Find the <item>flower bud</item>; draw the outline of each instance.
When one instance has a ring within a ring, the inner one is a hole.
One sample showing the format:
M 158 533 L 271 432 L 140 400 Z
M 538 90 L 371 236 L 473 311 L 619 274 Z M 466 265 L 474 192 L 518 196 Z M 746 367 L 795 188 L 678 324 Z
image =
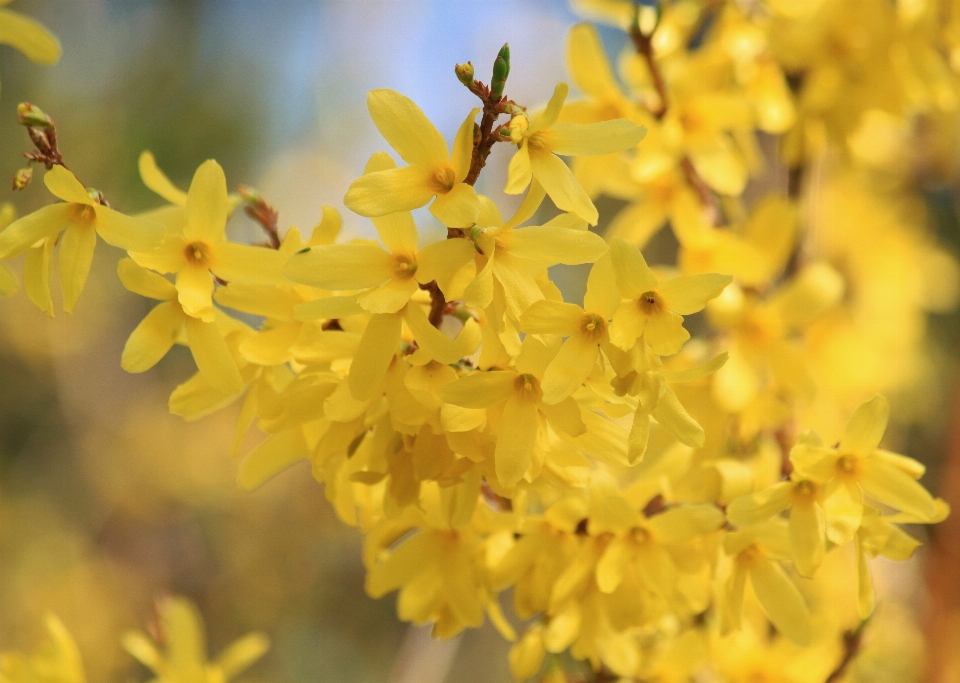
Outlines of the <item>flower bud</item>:
M 13 178 L 13 190 L 22 190 L 28 186 L 32 179 L 33 172 L 31 167 L 26 167 L 17 171 Z
M 22 102 L 17 107 L 17 111 L 19 122 L 22 125 L 30 127 L 46 129 L 52 127 L 53 123 L 51 119 L 41 110 L 37 107 L 27 102 Z
M 256 208 L 263 200 L 259 192 L 253 188 L 245 185 L 240 185 L 237 189 L 239 195 L 245 204 Z
M 475 71 L 472 63 L 468 61 L 466 64 L 457 64 L 455 67 L 455 72 L 458 80 L 466 86 L 471 87 L 474 82 Z
M 509 45 L 505 43 L 499 52 L 493 67 L 493 76 L 491 82 L 491 90 L 493 95 L 498 98 L 502 97 L 505 85 L 510 69 L 510 58 Z

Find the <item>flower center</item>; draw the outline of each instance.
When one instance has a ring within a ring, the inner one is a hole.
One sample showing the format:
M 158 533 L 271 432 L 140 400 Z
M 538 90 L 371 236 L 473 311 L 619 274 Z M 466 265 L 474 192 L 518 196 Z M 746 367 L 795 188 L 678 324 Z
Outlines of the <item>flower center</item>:
M 531 401 L 538 401 L 542 396 L 542 392 L 539 380 L 534 376 L 530 374 L 521 374 L 516 379 L 514 383 L 514 390 L 517 397 L 523 399 Z
M 737 557 L 738 563 L 747 566 L 754 564 L 763 554 L 761 548 L 756 544 L 752 544 L 742 551 Z
M 402 254 L 394 254 L 394 277 L 401 280 L 408 280 L 414 277 L 418 266 L 414 257 Z
M 445 194 L 453 189 L 456 182 L 456 176 L 452 166 L 446 165 L 440 169 L 433 173 L 431 180 L 432 187 L 437 194 Z
M 551 145 L 546 131 L 539 131 L 529 137 L 527 142 L 529 150 L 532 152 L 548 152 L 552 150 L 552 145 Z
M 95 222 L 96 214 L 94 207 L 86 204 L 80 204 L 72 203 L 69 208 L 69 213 L 71 220 L 75 223 L 83 225 L 91 225 Z
M 663 300 L 656 291 L 647 291 L 638 298 L 637 304 L 641 312 L 648 316 L 657 314 L 665 308 Z
M 631 536 L 633 541 L 639 545 L 643 545 L 651 540 L 650 532 L 646 529 L 638 527 L 631 530 Z
M 209 267 L 210 256 L 209 247 L 205 242 L 196 241 L 187 244 L 184 250 L 185 257 L 188 263 L 199 266 Z
M 795 500 L 799 502 L 811 502 L 816 495 L 817 490 L 816 485 L 812 482 L 804 480 L 797 483 L 792 492 Z
M 599 341 L 606 330 L 606 321 L 598 315 L 591 313 L 587 313 L 582 317 L 580 325 L 580 333 L 584 335 L 592 341 Z
M 857 457 L 850 455 L 843 455 L 836 461 L 836 468 L 838 476 L 849 479 L 857 474 L 858 468 Z

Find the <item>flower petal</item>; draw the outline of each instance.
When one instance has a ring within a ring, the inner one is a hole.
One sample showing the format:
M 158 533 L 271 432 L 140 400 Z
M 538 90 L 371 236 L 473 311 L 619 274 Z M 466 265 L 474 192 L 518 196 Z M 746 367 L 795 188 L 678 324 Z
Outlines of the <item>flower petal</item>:
M 811 633 L 810 615 L 801 593 L 779 565 L 762 557 L 756 560 L 749 570 L 751 582 L 755 593 L 766 615 L 777 629 L 788 638 L 801 645 L 805 645 L 810 641 Z
M 738 526 L 748 526 L 766 521 L 789 507 L 791 502 L 791 494 L 794 484 L 790 482 L 780 482 L 769 487 L 735 499 L 727 506 L 727 518 L 734 524 Z
M 442 223 L 447 227 L 460 228 L 466 228 L 475 224 L 480 212 L 480 202 L 475 190 L 472 186 L 462 182 L 456 184 L 449 192 L 438 194 L 430 207 L 431 213 Z
M 848 423 L 840 445 L 840 450 L 865 455 L 869 454 L 878 447 L 885 431 L 889 417 L 889 405 L 885 397 L 877 394 L 874 398 L 862 404 L 855 410 Z
M 426 205 L 436 193 L 435 183 L 431 182 L 431 174 L 419 166 L 408 166 L 366 174 L 355 180 L 348 189 L 343 201 L 348 208 L 358 214 L 369 217 L 377 217 L 401 211 L 409 211 Z
M 466 408 L 480 409 L 487 408 L 505 401 L 512 395 L 514 383 L 518 376 L 516 372 L 510 371 L 489 371 L 487 372 L 474 372 L 464 376 L 449 384 L 445 385 L 441 391 L 441 397 L 445 402 Z
M 138 166 L 140 177 L 146 187 L 172 204 L 179 206 L 186 206 L 187 194 L 175 186 L 159 168 L 152 152 L 146 150 L 141 153 L 138 162 Z
M 243 282 L 270 285 L 285 284 L 284 269 L 288 260 L 285 254 L 270 248 L 223 241 L 215 245 L 212 269 L 216 275 L 228 282 Z
M 462 350 L 455 340 L 451 339 L 430 323 L 420 304 L 411 301 L 404 309 L 402 313 L 405 320 L 419 346 L 429 357 L 443 364 L 452 364 L 458 362 L 463 356 Z
M 624 297 L 630 299 L 638 299 L 642 294 L 657 288 L 659 281 L 648 266 L 638 247 L 621 237 L 615 237 L 610 244 L 610 251 L 617 282 Z
M 10 45 L 21 52 L 29 59 L 35 63 L 45 65 L 51 65 L 57 63 L 61 54 L 61 49 L 59 41 L 39 23 L 24 15 L 10 10 L 0 9 L 0 43 Z
M 578 334 L 584 311 L 581 307 L 571 303 L 544 299 L 534 303 L 520 316 L 521 329 L 525 332 L 533 334 L 556 334 L 564 336 L 569 336 Z
M 609 154 L 633 148 L 643 139 L 646 133 L 646 128 L 626 119 L 616 119 L 586 124 L 570 122 L 559 123 L 552 126 L 547 134 L 550 147 L 555 154 L 567 156 L 588 156 Z
M 395 313 L 404 307 L 419 287 L 415 279 L 411 278 L 406 280 L 392 279 L 383 284 L 360 295 L 357 300 L 361 308 L 371 313 L 379 314 L 386 313 Z
M 371 317 L 364 332 L 351 365 L 348 383 L 353 397 L 362 401 L 370 399 L 379 388 L 397 351 L 402 328 L 400 315 L 395 314 L 376 314 Z
M 190 186 L 186 203 L 186 221 L 184 227 L 184 236 L 188 241 L 201 240 L 213 243 L 224 240 L 224 231 L 229 209 L 229 202 L 225 176 L 222 168 L 217 162 L 211 159 L 200 165 L 195 173 Z
M 176 287 L 165 278 L 138 265 L 131 258 L 125 258 L 118 262 L 117 269 L 118 275 L 125 288 L 132 292 L 148 298 L 163 300 L 176 299 Z
M 699 448 L 703 446 L 705 438 L 704 430 L 687 412 L 671 388 L 666 387 L 663 392 L 652 413 L 657 422 L 679 441 L 684 444 L 693 448 Z
M 558 118 L 569 91 L 569 86 L 565 83 L 561 82 L 556 85 L 554 92 L 543 111 L 539 116 L 535 116 L 530 122 L 529 129 L 530 134 L 549 128 L 554 125 Z
M 680 315 L 688 315 L 701 311 L 709 300 L 717 297 L 732 280 L 731 276 L 711 273 L 680 277 L 665 281 L 659 284 L 657 291 L 662 297 L 667 308 Z
M 597 30 L 591 23 L 583 22 L 575 25 L 570 31 L 567 44 L 567 64 L 572 80 L 579 89 L 594 99 L 612 99 L 624 96 L 614 74 Z
M 585 220 L 591 225 L 596 225 L 598 220 L 598 212 L 590 198 L 576 179 L 569 167 L 558 157 L 554 154 L 542 152 L 530 155 L 531 169 L 533 176 L 544 188 L 547 194 L 560 210 L 572 212 Z
M 449 154 L 447 145 L 443 137 L 418 106 L 409 98 L 393 90 L 387 89 L 376 89 L 368 93 L 367 104 L 370 115 L 378 130 L 404 161 L 413 166 L 428 168 L 439 166 L 447 162 Z
M 547 265 L 563 264 L 574 265 L 593 262 L 600 258 L 609 249 L 602 237 L 592 232 L 574 229 L 539 226 L 529 226 L 511 232 L 510 252 L 515 256 L 541 262 Z
M 418 268 L 416 274 L 417 281 L 426 284 L 434 280 L 441 281 L 449 277 L 476 256 L 474 244 L 471 240 L 456 238 L 432 243 L 426 246 L 418 252 L 417 257 Z
M 504 409 L 505 417 L 498 436 L 494 455 L 496 475 L 501 485 L 508 490 L 514 488 L 523 476 L 530 465 L 536 443 L 539 426 L 538 412 L 535 403 L 512 396 L 507 401 Z
M 805 577 L 812 577 L 822 562 L 825 552 L 825 524 L 822 510 L 819 505 L 813 502 L 802 502 L 796 501 L 790 511 L 789 530 L 792 556 L 799 574 Z
M 65 312 L 71 313 L 82 291 L 88 276 L 96 244 L 96 232 L 90 225 L 74 224 L 69 226 L 64 232 L 60 240 L 59 261 L 59 268 L 63 298 L 63 307 Z
M 475 123 L 476 116 L 480 112 L 480 108 L 474 108 L 469 113 L 459 128 L 455 138 L 453 150 L 450 162 L 454 169 L 456 180 L 461 183 L 466 177 L 470 169 L 472 161 Z
M 543 402 L 547 404 L 558 403 L 574 393 L 584 382 L 595 366 L 599 352 L 598 344 L 584 335 L 575 334 L 563 342 L 557 355 L 547 368 L 542 381 Z
M 58 203 L 44 207 L 13 222 L 0 232 L 0 260 L 9 259 L 25 251 L 41 240 L 48 236 L 56 235 L 70 224 L 70 204 Z
M 24 291 L 28 298 L 42 311 L 53 317 L 53 307 L 50 289 L 50 262 L 54 245 L 56 241 L 55 237 L 51 236 L 43 240 L 40 246 L 36 246 L 28 249 L 24 264 Z
M 900 511 L 923 518 L 932 517 L 936 512 L 935 501 L 923 486 L 899 469 L 875 458 L 868 458 L 862 462 L 858 480 L 864 491 L 873 498 Z
M 215 315 L 215 310 L 212 305 L 212 294 L 214 287 L 213 279 L 209 271 L 201 267 L 188 265 L 178 270 L 176 278 L 176 287 L 178 294 L 178 299 L 184 311 L 188 316 L 200 318 L 206 322 L 213 322 Z
M 683 326 L 683 318 L 670 310 L 660 310 L 648 316 L 644 333 L 644 337 L 651 348 L 656 354 L 663 356 L 676 354 L 680 351 L 683 345 L 690 337 L 689 333 Z
M 96 205 L 96 230 L 103 240 L 109 244 L 128 251 L 137 252 L 149 252 L 159 247 L 164 239 L 164 228 L 160 224 L 139 218 L 127 216 L 106 206 Z
M 66 202 L 79 204 L 94 205 L 95 202 L 86 189 L 76 178 L 72 172 L 60 165 L 54 165 L 44 176 L 44 184 L 53 195 Z
M 584 300 L 584 309 L 591 313 L 599 314 L 604 320 L 608 320 L 618 308 L 621 301 L 621 294 L 616 281 L 611 260 L 607 255 L 598 259 L 589 272 Z
M 186 320 L 186 331 L 187 341 L 196 364 L 201 374 L 214 386 L 233 393 L 239 393 L 243 388 L 243 381 L 234 358 L 229 349 L 216 323 L 189 317 Z
M 310 251 L 294 255 L 289 260 L 284 270 L 285 275 L 293 281 L 330 290 L 340 290 L 363 289 L 380 285 L 391 277 L 393 262 L 391 255 L 376 245 L 368 244 L 334 244 L 313 247 Z
M 532 178 L 531 158 L 527 144 L 524 142 L 516 151 L 510 161 L 508 167 L 508 179 L 504 191 L 507 194 L 519 194 L 523 192 L 531 182 Z
M 174 301 L 166 301 L 154 307 L 133 331 L 125 344 L 121 358 L 121 367 L 128 372 L 139 373 L 150 369 L 169 351 L 183 329 L 186 318 L 180 306 Z

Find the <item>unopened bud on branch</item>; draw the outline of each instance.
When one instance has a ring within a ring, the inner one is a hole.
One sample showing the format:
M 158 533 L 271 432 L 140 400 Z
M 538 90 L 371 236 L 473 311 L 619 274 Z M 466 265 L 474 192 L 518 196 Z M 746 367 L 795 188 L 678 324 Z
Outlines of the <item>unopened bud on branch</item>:
M 507 79 L 510 69 L 510 53 L 508 44 L 505 44 L 500 50 L 493 66 L 493 74 L 491 82 L 491 90 L 493 95 L 498 98 L 502 97 Z
M 33 172 L 31 167 L 26 167 L 17 171 L 13 178 L 13 185 L 12 183 L 13 190 L 22 190 L 28 186 L 32 179 Z
M 37 107 L 27 102 L 22 102 L 17 107 L 17 111 L 19 122 L 22 125 L 30 127 L 46 129 L 52 127 L 53 123 L 51 119 L 41 110 Z
M 455 67 L 455 72 L 459 81 L 468 87 L 472 87 L 474 83 L 475 71 L 472 63 L 468 61 L 466 64 L 457 64 Z

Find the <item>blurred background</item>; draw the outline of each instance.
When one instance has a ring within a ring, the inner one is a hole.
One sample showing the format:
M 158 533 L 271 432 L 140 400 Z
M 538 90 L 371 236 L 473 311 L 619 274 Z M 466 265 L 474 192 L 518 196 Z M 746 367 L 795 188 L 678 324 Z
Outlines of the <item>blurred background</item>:
M 267 632 L 274 646 L 246 679 L 280 681 L 408 681 L 502 681 L 509 680 L 505 644 L 489 625 L 449 643 L 432 643 L 427 632 L 397 622 L 392 596 L 376 602 L 364 595 L 359 534 L 338 522 L 305 465 L 294 468 L 252 495 L 238 491 L 230 451 L 236 416 L 235 407 L 191 424 L 167 413 L 167 395 L 194 370 L 188 351 L 177 347 L 150 373 L 129 376 L 118 366 L 122 344 L 152 303 L 123 290 L 113 273 L 119 253 L 100 243 L 89 284 L 73 314 L 48 318 L 20 295 L 0 301 L 0 649 L 30 649 L 41 637 L 43 612 L 56 611 L 77 639 L 92 681 L 146 679 L 146 672 L 117 646 L 121 632 L 144 625 L 156 597 L 174 592 L 194 599 L 206 618 L 213 653 L 251 629 Z M 7 181 L 22 164 L 20 153 L 30 145 L 14 114 L 17 102 L 30 101 L 54 117 L 68 164 L 83 181 L 103 191 L 115 207 L 132 214 L 161 204 L 139 181 L 135 161 L 148 148 L 175 183 L 186 189 L 195 168 L 208 157 L 221 162 L 231 185 L 253 184 L 279 209 L 281 226 L 313 227 L 325 202 L 343 211 L 341 199 L 370 153 L 386 147 L 366 114 L 365 91 L 390 87 L 411 96 L 449 139 L 475 101 L 453 76 L 454 63 L 472 60 L 483 80 L 501 43 L 511 44 L 510 96 L 529 105 L 547 100 L 557 80 L 565 80 L 565 36 L 575 17 L 563 0 L 444 1 L 20 0 L 11 8 L 42 21 L 63 43 L 63 58 L 55 68 L 39 67 L 0 45 L 0 202 L 13 201 L 22 215 L 51 201 L 41 181 L 14 195 Z M 926 485 L 942 496 L 949 488 L 945 467 L 951 447 L 960 460 L 956 397 L 960 318 L 952 312 L 930 317 L 932 372 L 914 392 L 923 406 L 897 437 L 897 445 L 932 468 Z M 939 240 L 956 254 L 959 231 L 953 186 L 925 191 Z M 911 605 L 921 609 L 924 599 L 920 557 L 894 574 Z M 497 149 L 481 182 L 483 191 L 501 201 L 507 150 Z M 258 229 L 238 211 L 227 229 L 235 239 L 253 239 Z M 344 211 L 346 236 L 372 234 L 370 223 Z M 626 39 L 618 31 L 600 30 L 612 55 Z M 425 230 L 441 228 L 421 211 Z M 671 245 L 655 243 L 650 248 L 669 255 Z M 599 203 L 601 217 L 618 205 Z

